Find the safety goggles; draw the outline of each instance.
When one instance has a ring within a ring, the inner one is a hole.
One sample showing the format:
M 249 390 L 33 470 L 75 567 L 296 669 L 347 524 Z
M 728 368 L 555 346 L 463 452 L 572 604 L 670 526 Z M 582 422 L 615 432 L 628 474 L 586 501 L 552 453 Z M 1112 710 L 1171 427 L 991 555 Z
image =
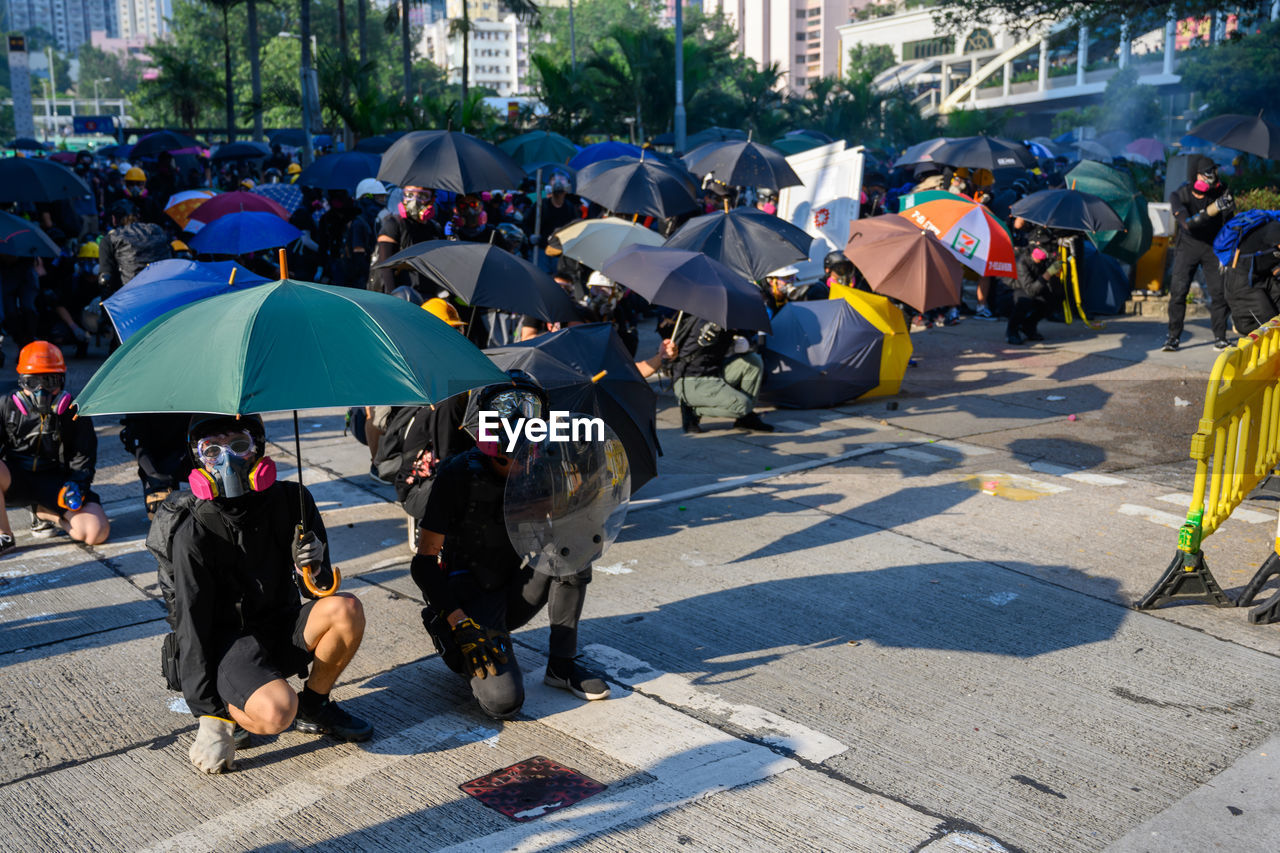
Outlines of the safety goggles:
M 473 198 L 460 198 L 457 203 L 457 209 L 472 212 L 478 211 L 482 208 L 482 203 L 479 199 Z
M 498 393 L 488 401 L 487 409 L 494 411 L 504 420 L 510 421 L 522 418 L 527 419 L 543 417 L 543 413 L 541 400 L 534 394 L 519 390 L 510 390 Z
M 204 461 L 213 462 L 219 459 L 225 453 L 229 453 L 235 456 L 245 458 L 254 453 L 255 447 L 252 437 L 246 432 L 228 436 L 213 436 L 198 440 L 196 445 L 197 455 Z
M 62 374 L 53 373 L 51 374 L 28 374 L 20 376 L 19 383 L 22 388 L 31 391 L 43 390 L 52 391 L 59 391 L 63 389 L 66 377 Z
M 413 190 L 405 190 L 403 196 L 406 201 L 413 200 L 425 204 L 432 203 L 435 199 L 435 191 L 428 189 L 417 189 Z

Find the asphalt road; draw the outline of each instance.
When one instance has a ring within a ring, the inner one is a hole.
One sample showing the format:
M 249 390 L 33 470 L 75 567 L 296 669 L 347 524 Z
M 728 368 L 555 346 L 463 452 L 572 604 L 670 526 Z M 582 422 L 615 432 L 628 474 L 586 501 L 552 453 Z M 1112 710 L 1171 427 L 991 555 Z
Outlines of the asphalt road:
M 515 635 L 530 698 L 517 721 L 491 722 L 435 656 L 419 622 L 420 595 L 409 578 L 405 521 L 388 488 L 367 478 L 367 450 L 343 434 L 340 412 L 302 414 L 305 477 L 324 513 L 335 559 L 369 615 L 367 639 L 334 696 L 378 727 L 371 743 L 347 746 L 290 731 L 242 750 L 235 773 L 205 778 L 187 763 L 193 720 L 159 677 L 158 646 L 165 629 L 137 479 L 110 423 L 101 423 L 98 489 L 113 521 L 112 540 L 97 549 L 19 535 L 22 550 L 0 561 L 0 837 L 8 850 L 177 850 L 410 849 L 1095 851 L 1261 850 L 1280 825 L 1272 763 L 1280 753 L 1280 626 L 1249 626 L 1244 610 L 1188 605 L 1137 613 L 1128 606 L 1154 583 L 1173 553 L 1194 472 L 1187 453 L 1214 357 L 1206 322 L 1191 322 L 1192 340 L 1177 354 L 1151 352 L 1164 335 L 1158 322 L 1118 318 L 1102 333 L 1047 323 L 1045 345 L 1006 347 L 1001 324 L 975 321 L 913 335 L 917 352 L 900 397 L 817 411 L 766 412 L 778 432 L 752 435 L 708 419 L 705 435 L 684 437 L 670 394 L 661 390 L 662 474 L 638 495 L 620 539 L 595 568 L 581 629 L 583 660 L 608 676 L 614 697 L 589 705 L 541 684 L 546 619 Z M 539 755 L 608 786 L 574 806 L 551 811 L 531 802 L 519 822 L 483 806 L 458 786 Z M 1251 500 L 1205 544 L 1210 564 L 1224 588 L 1240 588 L 1273 546 L 1275 501 Z M 284 477 L 296 468 L 290 422 L 274 417 L 267 425 Z M 71 385 L 79 388 L 100 360 L 72 364 Z

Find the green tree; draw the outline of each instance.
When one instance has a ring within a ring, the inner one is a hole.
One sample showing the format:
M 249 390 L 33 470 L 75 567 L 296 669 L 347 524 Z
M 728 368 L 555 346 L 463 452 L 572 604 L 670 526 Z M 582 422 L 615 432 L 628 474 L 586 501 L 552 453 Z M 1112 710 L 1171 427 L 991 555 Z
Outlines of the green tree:
M 577 53 L 580 66 L 591 52 L 604 46 L 610 30 L 615 27 L 638 30 L 656 23 L 665 4 L 658 0 L 574 0 L 574 40 L 578 48 Z M 570 66 L 571 44 L 568 7 L 542 8 L 537 42 L 531 44 L 532 54 L 550 58 L 559 67 Z
M 226 136 L 228 142 L 235 140 L 235 103 L 232 72 L 231 31 L 230 12 L 232 8 L 240 5 L 245 0 L 202 0 L 219 11 L 222 21 L 222 29 L 221 38 L 223 45 L 224 67 L 224 84 Z
M 129 56 L 123 57 L 114 53 L 103 51 L 90 45 L 81 46 L 78 56 L 79 71 L 75 94 L 80 98 L 91 98 L 95 96 L 94 81 L 101 81 L 97 88 L 97 94 L 104 98 L 132 97 L 140 84 L 145 65 L 135 57 Z
M 146 123 L 156 125 L 177 125 L 189 131 L 193 131 L 203 115 L 216 107 L 220 99 L 219 88 L 211 75 L 211 68 L 206 60 L 164 42 L 156 42 L 150 49 L 154 67 L 159 73 L 155 78 L 143 81 L 139 88 L 139 109 Z
M 1266 24 L 1257 34 L 1232 38 L 1215 46 L 1188 51 L 1180 66 L 1183 84 L 1208 104 L 1212 114 L 1230 113 L 1263 114 L 1275 121 L 1280 121 L 1280 102 L 1275 95 L 1280 89 L 1280 21 Z

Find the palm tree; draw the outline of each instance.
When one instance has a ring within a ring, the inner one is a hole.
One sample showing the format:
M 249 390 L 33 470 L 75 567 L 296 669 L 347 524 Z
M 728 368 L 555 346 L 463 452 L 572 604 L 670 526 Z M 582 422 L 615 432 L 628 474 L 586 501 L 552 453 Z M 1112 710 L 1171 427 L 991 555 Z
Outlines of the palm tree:
M 235 134 L 234 95 L 232 81 L 231 44 L 229 24 L 229 11 L 245 0 L 203 0 L 208 4 L 220 10 L 223 18 L 224 70 L 225 110 L 227 142 L 234 141 Z
M 384 30 L 389 35 L 395 34 L 399 29 L 401 40 L 401 51 L 404 97 L 407 101 L 411 99 L 410 93 L 412 82 L 412 53 L 410 44 L 409 17 L 410 0 L 399 0 L 399 4 L 392 2 L 388 7 L 384 20 Z
M 156 42 L 148 51 L 159 74 L 155 79 L 143 81 L 139 89 L 140 106 L 165 116 L 165 124 L 170 116 L 185 130 L 192 132 L 206 107 L 217 104 L 220 94 L 217 85 L 209 77 L 207 68 L 198 57 L 184 53 L 164 42 Z

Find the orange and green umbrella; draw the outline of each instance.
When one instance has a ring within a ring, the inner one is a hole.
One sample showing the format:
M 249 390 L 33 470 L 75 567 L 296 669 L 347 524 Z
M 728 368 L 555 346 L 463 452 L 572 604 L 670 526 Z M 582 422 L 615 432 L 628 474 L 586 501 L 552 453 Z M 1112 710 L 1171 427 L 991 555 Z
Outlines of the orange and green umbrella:
M 1011 278 L 1016 277 L 1016 268 L 1011 237 L 1005 224 L 993 215 L 985 206 L 965 197 L 945 192 L 924 192 L 914 194 L 913 206 L 901 210 L 899 214 L 921 228 L 932 232 L 953 251 L 962 263 L 980 275 Z

